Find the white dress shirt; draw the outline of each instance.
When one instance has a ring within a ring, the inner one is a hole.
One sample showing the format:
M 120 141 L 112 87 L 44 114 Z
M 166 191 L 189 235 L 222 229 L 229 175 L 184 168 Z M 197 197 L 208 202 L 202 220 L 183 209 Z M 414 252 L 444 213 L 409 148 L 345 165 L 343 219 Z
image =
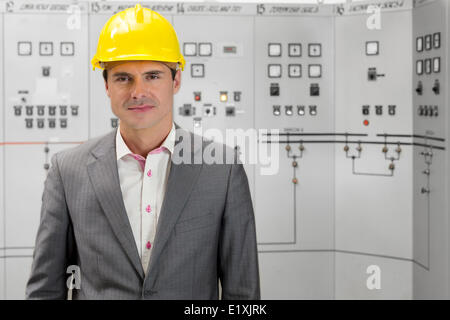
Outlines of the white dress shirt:
M 132 153 L 124 141 L 120 132 L 120 124 L 117 131 L 116 138 L 116 150 L 118 170 L 121 190 L 125 207 L 131 226 L 138 251 L 145 274 L 147 275 L 147 268 L 149 264 L 159 216 L 164 197 L 170 169 L 170 160 L 174 149 L 175 139 L 175 127 L 173 121 L 171 130 L 161 146 L 152 150 L 145 158 L 140 155 Z

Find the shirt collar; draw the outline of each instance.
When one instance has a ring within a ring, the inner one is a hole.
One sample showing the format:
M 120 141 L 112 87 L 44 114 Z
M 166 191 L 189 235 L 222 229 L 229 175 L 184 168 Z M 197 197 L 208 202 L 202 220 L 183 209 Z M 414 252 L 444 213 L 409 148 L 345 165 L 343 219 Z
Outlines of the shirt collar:
M 117 160 L 118 160 L 125 156 L 129 154 L 133 154 L 129 149 L 125 142 L 124 141 L 122 136 L 120 133 L 120 123 L 119 121 L 119 126 L 117 130 L 116 137 L 116 154 Z M 152 153 L 161 148 L 167 149 L 171 154 L 173 154 L 175 143 L 175 134 L 176 136 L 175 126 L 173 122 L 172 121 L 172 125 L 171 129 L 169 133 L 161 145 L 161 146 L 149 152 L 149 154 Z

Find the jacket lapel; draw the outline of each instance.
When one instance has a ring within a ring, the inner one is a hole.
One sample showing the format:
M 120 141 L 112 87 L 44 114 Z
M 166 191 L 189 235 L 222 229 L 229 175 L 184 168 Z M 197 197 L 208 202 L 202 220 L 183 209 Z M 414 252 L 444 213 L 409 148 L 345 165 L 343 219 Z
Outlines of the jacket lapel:
M 91 151 L 95 158 L 92 162 L 88 164 L 87 170 L 96 195 L 103 210 L 106 216 L 109 221 L 113 231 L 125 251 L 137 273 L 144 279 L 144 271 L 142 267 L 130 224 L 124 204 L 121 190 L 116 157 L 115 140 L 117 129 L 109 134 Z
M 153 249 L 147 273 L 149 283 L 151 286 L 156 278 L 157 265 L 160 256 L 187 201 L 190 195 L 191 191 L 195 185 L 199 176 L 202 166 L 201 164 L 194 164 L 194 156 L 198 150 L 202 145 L 202 141 L 198 144 L 193 143 L 194 136 L 188 132 L 191 144 L 184 145 L 180 156 L 184 158 L 182 153 L 189 152 L 188 158 L 192 162 L 177 164 L 173 162 L 173 157 L 177 156 L 176 154 L 172 155 L 171 167 L 167 183 L 167 185 L 158 223 Z M 176 123 L 175 125 L 177 130 L 175 144 L 181 143 L 179 133 L 181 129 Z M 176 147 L 174 153 L 178 152 Z

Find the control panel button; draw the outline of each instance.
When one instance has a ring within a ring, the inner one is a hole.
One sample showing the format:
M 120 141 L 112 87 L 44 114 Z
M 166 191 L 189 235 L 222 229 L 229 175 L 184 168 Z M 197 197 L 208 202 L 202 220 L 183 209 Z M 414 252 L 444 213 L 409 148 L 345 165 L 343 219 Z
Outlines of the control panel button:
M 49 56 L 53 55 L 53 43 L 51 42 L 40 42 L 39 45 L 39 54 L 42 56 Z
M 279 43 L 269 43 L 268 46 L 268 56 L 271 57 L 280 57 L 281 55 L 281 44 Z
M 425 59 L 425 73 L 427 74 L 431 74 L 432 72 L 432 59 Z
M 226 109 L 226 116 L 235 116 L 235 107 L 233 106 L 227 106 Z
M 289 64 L 288 69 L 288 76 L 291 78 L 300 78 L 301 76 L 301 65 L 299 64 Z
M 50 75 L 50 66 L 43 66 L 42 69 L 42 73 L 43 77 L 49 77 Z
M 388 108 L 388 114 L 392 116 L 394 116 L 396 113 L 396 105 L 389 105 Z
M 309 108 L 309 112 L 311 116 L 316 116 L 317 114 L 317 106 L 315 105 L 310 105 Z
M 56 119 L 51 118 L 53 119 L 48 119 L 49 127 L 49 128 L 53 128 L 52 129 L 56 127 Z
M 203 109 L 203 115 L 209 117 L 214 116 L 216 113 L 216 108 L 211 105 L 212 104 L 204 104 Z
M 60 55 L 63 56 L 73 56 L 74 54 L 74 43 L 72 42 L 61 42 L 60 47 Z
M 285 114 L 288 116 L 292 116 L 293 114 L 293 107 L 292 105 L 289 105 L 285 106 Z
M 280 116 L 281 112 L 281 106 L 279 105 L 274 105 L 273 108 L 273 114 L 276 116 Z
M 45 106 L 43 105 L 38 105 L 37 108 L 37 113 L 39 116 L 43 116 L 45 112 Z
M 211 56 L 212 54 L 212 44 L 210 43 L 199 43 L 199 55 L 202 56 Z
M 441 61 L 440 57 L 437 57 L 433 58 L 433 72 L 436 73 L 440 73 L 441 67 Z
M 431 35 L 426 35 L 425 38 L 425 50 L 429 51 L 430 50 L 432 49 L 432 35 L 430 34 Z
M 191 67 L 191 77 L 194 78 L 203 78 L 205 74 L 204 71 L 204 65 L 202 64 L 192 64 Z
M 317 43 L 313 43 L 308 45 L 308 53 L 309 57 L 321 57 L 321 44 Z
M 18 55 L 21 56 L 30 56 L 32 53 L 32 43 L 27 41 L 28 42 L 18 42 Z
M 423 60 L 417 60 L 416 63 L 416 74 L 418 75 L 422 75 L 423 73 Z
M 184 43 L 183 47 L 183 51 L 185 56 L 196 56 L 197 54 L 197 47 L 196 43 L 188 42 L 189 43 Z
M 183 116 L 191 116 L 195 114 L 195 108 L 193 108 L 191 104 L 184 104 L 183 106 L 179 108 L 179 114 Z
M 51 117 L 52 116 L 56 115 L 56 106 L 55 106 L 51 105 L 53 106 L 48 106 L 48 111 L 49 109 L 48 113 Z
M 271 78 L 280 78 L 282 73 L 281 64 L 269 64 L 268 67 L 268 77 Z
M 72 116 L 76 116 L 78 115 L 78 111 L 79 107 L 78 105 L 71 105 L 71 112 Z
M 38 118 L 37 121 L 37 127 L 40 129 L 44 128 L 44 126 L 45 122 L 43 118 Z
M 322 74 L 322 69 L 321 65 L 317 64 L 312 64 L 308 66 L 308 71 L 310 79 L 311 78 L 320 78 Z
M 33 115 L 33 106 L 26 105 L 28 106 L 24 107 L 26 108 L 26 115 L 29 116 Z
M 418 52 L 422 52 L 423 50 L 423 36 L 422 38 L 421 36 L 416 38 L 416 51 Z
M 434 95 L 439 95 L 440 93 L 440 83 L 438 79 L 436 79 L 433 86 L 432 91 L 436 94 Z
M 17 105 L 13 107 L 14 109 L 14 115 L 17 116 L 21 116 L 22 110 L 22 106 L 18 105 Z
M 310 85 L 310 96 L 319 96 L 320 94 L 320 89 L 319 84 L 316 84 L 314 83 Z
M 439 113 L 437 104 L 435 107 L 434 105 L 433 112 L 435 117 L 438 117 Z
M 302 47 L 300 43 L 289 43 L 288 46 L 288 53 L 290 57 L 301 57 L 302 53 Z
M 378 115 L 382 115 L 383 111 L 382 112 L 383 106 L 381 105 L 376 105 L 375 108 L 375 114 Z
M 65 105 L 61 105 L 59 106 L 60 110 L 60 115 L 62 116 L 66 116 L 67 114 L 67 106 Z
M 418 114 L 419 116 L 423 116 L 424 112 L 424 108 L 421 104 L 418 109 Z
M 28 128 L 28 129 L 33 127 L 33 119 L 31 118 L 26 118 L 25 121 L 26 128 Z
M 433 45 L 434 49 L 439 49 L 441 46 L 441 33 L 439 32 L 433 34 Z
M 221 102 L 227 102 L 228 100 L 228 92 L 226 91 L 221 91 L 220 94 L 220 98 L 219 98 Z
M 370 111 L 370 106 L 368 105 L 363 105 L 362 108 L 362 114 L 365 115 L 369 115 Z
M 113 128 L 117 128 L 118 126 L 118 119 L 116 118 L 111 118 L 111 127 Z
M 416 89 L 416 93 L 419 95 L 422 95 L 423 91 L 423 85 L 421 81 L 419 81 Z
M 280 94 L 280 88 L 278 83 L 271 83 L 270 88 L 270 96 L 279 96 Z
M 366 55 L 371 56 L 380 54 L 379 53 L 379 42 L 377 41 L 370 41 L 366 42 Z

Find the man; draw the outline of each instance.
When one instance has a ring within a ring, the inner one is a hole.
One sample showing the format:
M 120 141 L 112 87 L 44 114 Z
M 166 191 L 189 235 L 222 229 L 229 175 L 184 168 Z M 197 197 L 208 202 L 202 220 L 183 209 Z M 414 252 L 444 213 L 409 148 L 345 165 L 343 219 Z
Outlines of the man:
M 99 138 L 92 139 L 77 147 L 55 154 L 44 188 L 40 227 L 38 231 L 31 274 L 26 289 L 28 299 L 63 299 L 67 297 L 68 267 L 75 264 L 79 269 L 78 290 L 70 291 L 74 299 L 218 299 L 220 282 L 223 299 L 260 299 L 260 289 L 254 215 L 246 175 L 241 163 L 210 164 L 194 162 L 209 143 L 200 138 L 199 144 L 193 143 L 200 137 L 180 129 L 172 120 L 173 95 L 179 91 L 184 60 L 180 52 L 176 34 L 169 22 L 157 13 L 137 5 L 112 16 L 102 29 L 96 54 L 92 60 L 94 67 L 104 68 L 105 87 L 114 113 L 120 120 L 119 128 Z M 179 156 L 188 161 L 180 163 Z

